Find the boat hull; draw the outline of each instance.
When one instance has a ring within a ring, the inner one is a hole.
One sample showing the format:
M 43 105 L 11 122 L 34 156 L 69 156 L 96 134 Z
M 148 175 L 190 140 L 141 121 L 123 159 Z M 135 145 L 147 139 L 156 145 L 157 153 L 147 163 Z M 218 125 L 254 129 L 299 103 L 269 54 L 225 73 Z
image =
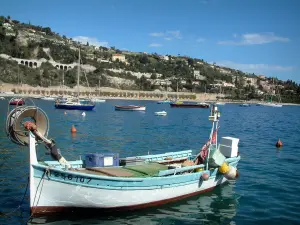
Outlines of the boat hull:
M 18 106 L 23 105 L 26 104 L 24 103 L 26 102 L 22 100 L 20 101 L 12 101 L 8 103 L 11 105 L 20 105 Z
M 145 111 L 146 109 L 146 107 L 144 106 L 115 106 L 115 110 L 122 111 Z
M 75 105 L 59 104 L 55 104 L 55 108 L 60 109 L 75 110 L 93 110 L 95 106 L 96 105 Z
M 188 184 L 179 184 L 172 187 L 167 187 L 170 185 L 162 185 L 155 188 L 152 187 L 140 189 L 127 189 L 126 186 L 121 187 L 117 190 L 107 188 L 94 188 L 68 183 L 57 182 L 50 179 L 45 178 L 41 181 L 41 178 L 34 178 L 35 189 L 37 189 L 36 194 L 39 198 L 38 202 L 36 202 L 31 206 L 31 210 L 36 214 L 44 214 L 63 211 L 70 211 L 77 208 L 82 209 L 86 208 L 91 209 L 103 209 L 111 211 L 120 210 L 129 210 L 159 205 L 164 204 L 207 192 L 227 181 L 223 176 L 218 179 L 214 175 L 207 181 L 202 181 L 198 174 L 194 174 L 196 179 Z M 43 185 L 37 186 L 42 181 Z
M 268 103 L 270 104 L 266 103 L 268 104 L 263 104 L 264 106 L 275 107 L 282 107 L 282 105 L 280 104 Z
M 168 104 L 172 103 L 172 101 L 158 101 L 157 104 Z
M 171 103 L 170 105 L 171 107 L 182 108 L 209 108 L 209 105 L 199 104 L 181 104 Z

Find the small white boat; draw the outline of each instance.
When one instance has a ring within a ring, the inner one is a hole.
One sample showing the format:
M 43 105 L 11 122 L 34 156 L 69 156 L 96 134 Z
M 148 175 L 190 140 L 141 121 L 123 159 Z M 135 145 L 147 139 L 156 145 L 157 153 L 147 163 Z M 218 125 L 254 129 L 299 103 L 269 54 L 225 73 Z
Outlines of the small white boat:
M 97 102 L 102 103 L 107 101 L 104 99 L 99 99 L 95 98 L 94 97 L 93 102 Z
M 272 103 L 267 103 L 263 104 L 264 106 L 275 107 L 282 107 L 283 105 L 282 104 Z
M 153 113 L 157 116 L 166 116 L 167 114 L 167 112 L 165 111 L 161 111 Z
M 223 102 L 216 102 L 216 105 L 225 105 L 227 103 Z
M 43 100 L 53 101 L 57 98 L 54 97 L 46 96 L 39 98 Z
M 5 100 L 5 98 L 4 97 L 0 97 L 0 100 Z

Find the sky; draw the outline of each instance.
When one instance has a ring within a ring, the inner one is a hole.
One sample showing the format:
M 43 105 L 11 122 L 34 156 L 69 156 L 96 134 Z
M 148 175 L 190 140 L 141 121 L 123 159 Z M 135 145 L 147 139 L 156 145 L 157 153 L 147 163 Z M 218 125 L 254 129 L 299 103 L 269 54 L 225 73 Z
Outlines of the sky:
M 187 56 L 202 59 L 207 62 L 269 77 L 277 77 L 282 80 L 290 79 L 300 84 L 300 0 L 166 0 L 87 0 L 83 1 L 75 0 L 53 0 L 49 1 L 31 0 L 0 0 L 0 14 L 24 22 L 29 22 L 34 25 L 47 26 L 57 33 L 86 43 L 110 47 L 114 46 L 119 49 L 132 51 Z

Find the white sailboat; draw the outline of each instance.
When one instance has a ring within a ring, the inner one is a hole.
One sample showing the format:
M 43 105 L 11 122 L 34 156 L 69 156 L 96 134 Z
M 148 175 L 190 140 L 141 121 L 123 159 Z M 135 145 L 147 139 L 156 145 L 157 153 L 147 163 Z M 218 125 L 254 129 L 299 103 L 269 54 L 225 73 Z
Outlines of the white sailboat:
M 90 99 L 80 99 L 79 96 L 79 86 L 80 68 L 81 63 L 80 60 L 81 60 L 80 53 L 80 48 L 79 50 L 78 68 L 77 73 L 77 97 L 75 98 L 70 98 L 64 99 L 66 98 L 60 98 L 56 99 L 55 104 L 55 108 L 73 110 L 93 110 L 93 109 L 95 106 L 95 102 L 94 102 Z
M 93 99 L 94 102 L 103 103 L 107 101 L 104 99 L 97 98 L 93 98 Z M 98 83 L 99 81 L 98 85 L 99 91 L 99 96 L 101 92 L 100 85 L 100 78 L 99 76 L 99 80 Z
M 281 97 L 279 93 L 277 95 L 276 92 L 276 88 L 275 86 L 274 94 L 271 94 L 270 96 L 270 100 L 267 102 L 261 105 L 272 107 L 281 107 L 284 105 L 280 104 L 281 102 Z M 277 96 L 279 103 L 273 102 L 273 96 Z M 273 80 L 273 85 L 274 83 L 274 78 Z

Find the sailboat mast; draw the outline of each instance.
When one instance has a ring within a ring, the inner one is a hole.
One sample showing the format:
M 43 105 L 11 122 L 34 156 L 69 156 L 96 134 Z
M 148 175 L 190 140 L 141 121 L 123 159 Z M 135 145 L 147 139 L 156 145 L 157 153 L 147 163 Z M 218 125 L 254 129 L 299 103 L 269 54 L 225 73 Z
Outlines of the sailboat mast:
M 20 85 L 20 81 L 19 70 L 19 63 L 18 65 L 18 85 Z
M 77 93 L 79 99 L 79 83 L 80 69 L 80 47 L 79 49 L 79 56 L 78 61 L 77 76 Z

